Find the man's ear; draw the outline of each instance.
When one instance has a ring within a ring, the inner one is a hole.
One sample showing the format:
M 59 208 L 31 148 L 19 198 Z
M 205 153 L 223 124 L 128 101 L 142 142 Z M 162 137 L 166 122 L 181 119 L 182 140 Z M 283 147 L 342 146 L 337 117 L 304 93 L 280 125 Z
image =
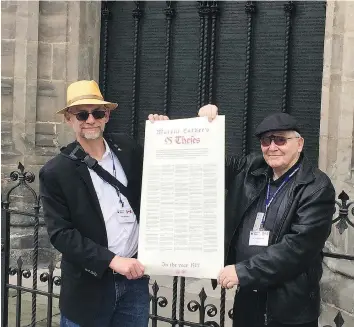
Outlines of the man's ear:
M 108 110 L 107 108 L 106 113 L 106 117 L 105 117 L 106 119 L 106 123 L 109 121 L 110 117 L 111 110 Z
M 64 122 L 68 123 L 69 125 L 71 123 L 70 120 L 71 117 L 69 113 L 66 111 L 63 116 L 64 116 Z
M 299 144 L 298 151 L 299 153 L 302 152 L 304 145 L 304 138 L 302 137 L 301 136 L 298 140 Z

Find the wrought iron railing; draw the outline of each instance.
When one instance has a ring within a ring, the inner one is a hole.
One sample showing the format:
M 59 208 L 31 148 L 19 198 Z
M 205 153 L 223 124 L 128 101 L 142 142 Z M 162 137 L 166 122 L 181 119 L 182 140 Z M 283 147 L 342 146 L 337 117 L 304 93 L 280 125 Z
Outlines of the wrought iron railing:
M 36 326 L 37 318 L 37 296 L 41 295 L 47 297 L 47 311 L 46 322 L 48 327 L 52 326 L 53 312 L 53 300 L 60 296 L 53 291 L 54 286 L 60 286 L 61 278 L 54 275 L 55 266 L 53 261 L 49 265 L 47 271 L 40 274 L 39 281 L 47 284 L 47 291 L 38 289 L 37 281 L 39 248 L 38 243 L 38 232 L 42 216 L 40 212 L 40 199 L 34 190 L 28 185 L 36 179 L 32 172 L 26 172 L 24 167 L 20 162 L 18 169 L 10 174 L 10 178 L 13 182 L 17 182 L 5 195 L 2 202 L 2 240 L 1 244 L 2 258 L 2 326 L 8 326 L 8 298 L 10 289 L 15 290 L 16 294 L 16 308 L 15 327 L 21 326 L 22 298 L 23 292 L 32 294 L 31 319 L 30 326 Z M 199 294 L 199 301 L 191 300 L 185 306 L 186 280 L 182 277 L 172 277 L 172 299 L 159 295 L 160 288 L 156 280 L 151 286 L 150 300 L 151 304 L 150 317 L 152 326 L 157 327 L 159 321 L 168 323 L 172 326 L 185 326 L 204 327 L 208 326 L 219 327 L 225 327 L 225 307 L 225 290 L 221 289 L 219 306 L 207 302 L 208 297 L 203 287 Z M 11 217 L 14 213 L 33 218 L 33 246 L 31 260 L 31 269 L 24 268 L 22 257 L 18 257 L 16 267 L 10 267 L 10 237 Z M 338 215 L 332 222 L 341 235 L 349 226 L 354 227 L 353 223 L 349 218 L 349 211 L 354 216 L 354 201 L 350 201 L 348 196 L 344 191 L 339 194 L 337 203 L 338 209 Z M 10 208 L 10 198 L 14 191 L 23 186 L 31 194 L 33 201 L 33 211 L 28 212 Z M 343 254 L 324 252 L 325 257 L 349 260 L 354 260 L 354 256 Z M 198 322 L 194 322 L 185 320 L 185 308 L 190 312 L 199 312 Z M 164 308 L 171 303 L 171 312 L 170 317 L 159 315 L 159 308 Z M 345 321 L 339 311 L 334 320 L 336 327 L 341 327 Z M 23 279 L 32 278 L 32 288 L 23 286 Z M 9 276 L 17 276 L 16 283 L 9 283 Z M 232 309 L 228 311 L 227 318 L 232 320 Z M 219 312 L 219 321 L 214 320 Z

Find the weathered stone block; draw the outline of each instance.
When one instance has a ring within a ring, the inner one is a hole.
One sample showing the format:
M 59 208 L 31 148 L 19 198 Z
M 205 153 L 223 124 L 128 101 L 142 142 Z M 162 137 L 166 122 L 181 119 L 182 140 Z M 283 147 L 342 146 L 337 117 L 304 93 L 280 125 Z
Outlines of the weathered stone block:
M 36 145 L 40 147 L 55 147 L 54 138 L 54 136 L 52 135 L 46 135 L 36 134 Z
M 15 164 L 22 160 L 23 158 L 23 154 L 19 151 L 13 147 L 10 149 L 5 149 L 7 148 L 1 149 L 1 159 L 2 165 L 10 165 Z
M 11 151 L 12 149 L 13 144 L 12 131 L 12 126 L 11 122 L 2 121 L 1 126 L 1 148 L 2 152 Z
M 36 120 L 36 111 L 37 105 L 36 101 L 37 95 L 37 85 L 31 85 L 27 84 L 26 87 L 26 107 L 25 120 L 26 124 L 31 123 L 35 124 Z M 33 130 L 31 133 L 34 133 L 34 126 L 36 125 L 30 125 Z
M 14 149 L 15 149 L 21 153 L 24 154 L 26 153 L 26 128 L 25 123 L 18 122 L 14 122 L 13 125 L 13 133 L 14 139 L 13 137 L 14 145 Z
M 13 110 L 13 100 L 12 95 L 2 95 L 1 98 L 1 119 L 4 120 L 12 120 Z
M 53 60 L 52 53 L 52 44 L 41 42 L 39 42 L 38 51 L 38 78 L 41 79 L 45 79 L 50 80 L 52 77 L 52 64 Z
M 1 18 L 1 29 L 2 39 L 6 39 L 10 40 L 15 38 L 16 25 L 14 17 L 15 17 L 15 15 L 11 13 L 2 13 Z
M 36 128 L 36 132 L 37 134 L 48 135 L 54 135 L 55 133 L 56 128 L 56 124 L 50 123 L 38 123 L 37 121 Z
M 17 3 L 13 1 L 1 1 L 1 35 L 2 39 L 13 39 L 15 38 L 16 28 L 16 17 Z
M 38 41 L 38 29 L 39 7 L 39 1 L 19 1 L 16 16 L 16 39 L 28 42 L 34 41 Z
M 8 121 L 2 121 L 1 124 L 1 131 L 4 132 L 11 132 L 12 130 L 12 123 Z
M 353 35 L 351 36 L 345 36 L 343 42 L 344 42 L 343 51 L 343 74 L 344 78 L 353 82 L 354 85 L 354 69 L 353 64 L 354 52 L 354 32 L 352 33 Z M 354 96 L 353 94 L 350 95 Z
M 79 70 L 79 79 L 92 79 L 93 77 L 93 73 L 92 69 L 93 65 L 93 48 L 87 45 L 83 45 L 79 50 L 80 61 Z
M 334 10 L 333 15 L 334 16 L 330 17 L 327 16 L 327 20 L 333 21 L 333 31 L 335 34 L 339 34 L 343 33 L 345 22 L 345 16 L 346 4 L 345 6 L 346 1 L 334 1 Z
M 67 18 L 66 13 L 61 14 L 45 15 L 41 13 L 39 19 L 39 27 L 38 40 L 45 42 L 55 42 L 57 43 L 62 42 L 66 42 L 66 35 L 65 31 L 67 26 Z
M 56 1 L 40 1 L 39 7 L 40 13 L 41 15 L 45 15 L 50 16 L 62 14 L 60 15 L 66 15 L 67 13 L 67 4 L 66 2 Z
M 38 85 L 37 110 L 37 120 L 43 122 L 62 122 L 63 118 L 61 115 L 56 115 L 56 112 L 65 106 L 65 82 L 59 81 L 47 81 L 39 80 Z
M 12 146 L 12 132 L 10 131 L 6 131 L 2 130 L 1 133 L 1 145 L 2 147 L 7 146 Z
M 26 46 L 27 41 L 23 40 L 16 39 L 15 50 L 15 59 L 14 72 L 13 74 L 14 78 L 24 79 L 26 78 L 27 70 L 27 59 L 24 55 L 26 52 L 27 44 Z
M 37 88 L 38 86 L 38 91 L 37 95 L 40 96 L 53 97 L 57 96 L 54 85 L 51 81 L 43 80 L 39 79 L 38 81 Z
M 40 1 L 28 1 L 28 4 L 27 9 L 24 10 L 29 13 L 30 13 L 27 19 L 28 19 L 27 41 L 30 42 L 34 41 L 38 43 L 38 37 L 39 29 L 38 31 L 39 13 L 39 5 Z
M 13 78 L 4 78 L 4 76 L 1 80 L 1 94 L 2 96 L 7 95 L 12 95 L 13 93 Z
M 55 118 L 54 113 L 52 108 L 56 107 L 55 106 L 55 99 L 54 97 L 42 96 L 38 96 L 37 99 L 37 117 L 38 121 L 44 122 L 49 121 L 53 121 Z
M 334 34 L 332 40 L 332 46 L 331 71 L 335 73 L 340 72 L 342 68 L 343 52 L 343 34 Z
M 59 146 L 64 146 L 68 144 L 69 143 L 73 142 L 74 139 L 75 141 L 75 135 L 71 127 L 65 123 L 64 123 L 57 126 L 57 134 Z
M 354 32 L 354 2 L 352 1 L 347 1 L 345 2 L 346 6 L 346 17 L 345 24 L 344 28 L 345 32 L 349 33 L 350 32 Z
M 21 256 L 23 263 L 23 267 L 24 269 L 28 269 L 32 267 L 32 258 L 33 252 L 32 248 L 28 249 L 11 249 L 10 254 L 10 265 L 12 266 L 16 266 L 16 263 L 19 257 Z M 53 248 L 39 248 L 38 255 L 38 266 L 47 266 L 52 260 L 55 264 L 59 259 L 58 258 L 59 256 L 57 251 L 52 249 Z
M 65 80 L 66 76 L 66 60 L 67 62 L 66 54 L 67 44 L 54 44 L 53 47 L 53 56 L 52 75 L 54 80 Z
M 28 123 L 16 122 L 14 120 L 13 127 L 14 145 L 17 150 L 24 154 L 29 153 L 33 150 L 34 146 L 35 124 L 35 123 L 26 122 Z
M 26 54 L 27 60 L 27 64 L 26 68 L 27 76 L 26 74 L 27 81 L 31 80 L 33 81 L 37 81 L 38 71 L 38 42 L 36 41 L 29 41 L 31 42 L 27 42 Z
M 14 80 L 14 87 L 13 92 L 14 96 L 13 109 L 13 118 L 14 122 L 19 123 L 25 123 L 26 113 L 25 111 L 26 107 L 26 96 L 27 98 L 26 89 L 26 82 L 24 79 L 16 78 Z
M 3 77 L 13 77 L 14 73 L 14 60 L 15 46 L 15 42 L 11 40 L 3 40 L 2 38 L 1 45 L 1 73 Z
M 59 149 L 52 147 L 44 147 L 40 148 L 37 148 L 34 155 L 30 156 L 26 156 L 26 162 L 31 165 L 38 165 L 42 166 L 49 160 L 56 155 L 59 151 Z M 43 150 L 43 153 L 44 151 L 46 155 L 41 155 L 41 153 L 39 152 L 41 149 L 45 149 L 46 151 Z
M 42 167 L 45 163 L 56 155 L 58 154 L 60 149 L 57 147 L 37 147 L 35 153 L 35 154 L 38 159 L 35 164 L 42 165 Z
M 33 241 L 34 237 L 34 226 L 18 227 L 10 227 L 11 241 L 11 249 L 30 249 L 34 247 Z M 38 244 L 39 248 L 49 248 L 51 247 L 46 229 L 42 222 L 38 230 L 38 239 L 39 237 Z M 29 219 L 31 220 L 27 223 L 33 223 L 33 219 Z
M 17 9 L 17 3 L 11 0 L 5 0 L 1 1 L 1 12 L 4 13 L 15 13 Z

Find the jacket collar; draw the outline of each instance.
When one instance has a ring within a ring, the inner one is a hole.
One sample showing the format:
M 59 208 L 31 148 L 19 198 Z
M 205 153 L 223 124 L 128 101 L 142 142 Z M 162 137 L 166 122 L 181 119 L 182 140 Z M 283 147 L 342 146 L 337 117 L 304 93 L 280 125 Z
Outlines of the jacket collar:
M 109 146 L 110 151 L 114 153 L 117 157 L 123 169 L 129 184 L 129 180 L 134 176 L 132 176 L 131 163 L 131 159 L 129 155 L 126 154 L 127 150 L 125 150 L 116 144 L 110 137 L 105 140 L 105 144 Z M 75 149 L 79 142 L 75 141 L 66 146 L 66 147 L 61 148 L 61 151 L 64 156 L 69 157 L 70 153 Z M 75 161 L 76 166 L 82 166 L 86 168 L 86 165 L 84 164 L 79 160 L 73 160 L 74 163 Z M 82 172 L 84 171 L 83 169 Z
M 302 153 L 300 159 L 301 157 L 301 163 L 300 168 L 295 178 L 295 183 L 299 185 L 302 184 L 309 184 L 315 179 L 314 168 L 313 166 L 306 156 Z M 272 174 L 272 170 L 266 163 L 264 159 L 263 158 L 261 165 L 261 167 L 256 167 L 255 169 L 250 172 L 253 176 L 258 177 L 263 175 L 267 178 L 271 176 Z

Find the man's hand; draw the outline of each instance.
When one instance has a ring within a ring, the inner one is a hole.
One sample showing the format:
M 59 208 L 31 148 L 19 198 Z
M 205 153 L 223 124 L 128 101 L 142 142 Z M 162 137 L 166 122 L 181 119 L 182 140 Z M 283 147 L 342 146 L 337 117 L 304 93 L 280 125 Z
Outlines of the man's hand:
M 127 277 L 127 279 L 136 279 L 141 278 L 144 274 L 144 267 L 137 259 L 133 258 L 127 258 L 116 256 L 112 259 L 112 260 L 109 266 L 111 269 L 118 273 Z
M 203 117 L 208 117 L 208 119 L 210 122 L 214 119 L 215 119 L 218 114 L 218 110 L 217 106 L 210 104 L 204 106 L 199 109 L 198 116 Z
M 229 265 L 225 267 L 220 271 L 218 279 L 218 283 L 224 288 L 230 289 L 234 286 L 239 284 L 239 282 L 236 270 L 235 265 Z
M 164 115 L 153 114 L 149 114 L 148 117 L 149 121 L 153 123 L 154 121 L 163 120 L 169 120 L 169 117 Z

